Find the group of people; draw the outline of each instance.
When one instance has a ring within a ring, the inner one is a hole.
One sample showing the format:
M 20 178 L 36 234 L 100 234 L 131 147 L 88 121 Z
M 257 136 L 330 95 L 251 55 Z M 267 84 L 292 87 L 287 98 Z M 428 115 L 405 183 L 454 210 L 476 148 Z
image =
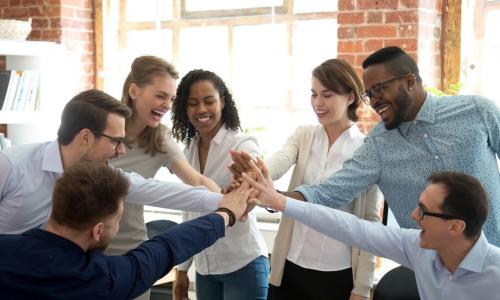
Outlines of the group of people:
M 370 55 L 363 63 L 363 85 L 351 65 L 341 59 L 329 59 L 313 69 L 311 79 L 311 106 L 320 124 L 298 127 L 279 151 L 262 161 L 256 138 L 242 134 L 238 111 L 230 90 L 217 74 L 206 70 L 192 70 L 177 83 L 179 76 L 174 66 L 158 57 L 144 56 L 136 58 L 124 83 L 121 102 L 99 90 L 89 90 L 76 95 L 63 110 L 57 141 L 15 147 L 0 152 L 0 287 L 3 294 L 14 299 L 149 299 L 148 288 L 178 264 L 175 299 L 187 299 L 189 283 L 187 272 L 193 259 L 196 267 L 196 299 L 370 299 L 376 255 L 388 257 L 414 270 L 421 299 L 488 299 L 500 278 L 500 175 L 496 160 L 500 152 L 500 109 L 491 100 L 478 96 L 451 96 L 438 98 L 426 92 L 415 61 L 399 47 L 386 47 Z M 145 204 L 182 210 L 187 221 L 147 242 L 143 208 Z M 269 266 L 268 251 L 252 209 L 256 204 L 283 212 Z M 366 138 L 358 128 L 356 110 L 365 98 L 382 119 Z M 379 223 L 382 194 L 401 227 L 421 230 L 384 227 Z M 166 167 L 184 183 L 158 182 L 153 178 L 160 167 Z M 293 172 L 288 191 L 276 191 L 272 183 L 293 167 Z M 170 109 L 173 126 L 170 130 L 160 123 Z M 176 146 L 175 139 L 185 144 L 184 153 Z

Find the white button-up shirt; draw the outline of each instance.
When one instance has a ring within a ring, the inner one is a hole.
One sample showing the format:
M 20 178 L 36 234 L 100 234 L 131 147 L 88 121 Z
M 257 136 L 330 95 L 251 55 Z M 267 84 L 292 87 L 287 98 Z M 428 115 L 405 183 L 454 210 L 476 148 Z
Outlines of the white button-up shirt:
M 268 251 L 264 239 L 257 226 L 257 220 L 254 212 L 250 212 L 246 222 L 241 222 L 237 221 L 235 225 L 226 229 L 226 236 L 218 241 L 213 245 L 194 256 L 195 263 L 197 272 L 203 275 L 212 274 L 226 274 L 240 269 L 255 259 L 260 256 L 268 256 Z M 244 151 L 255 157 L 259 152 L 256 139 L 252 137 L 242 135 L 235 131 L 228 130 L 223 125 L 210 143 L 209 150 L 203 174 L 213 180 L 221 187 L 225 187 L 229 185 L 231 177 L 228 167 L 231 161 L 229 154 L 229 150 Z M 188 161 L 196 170 L 200 170 L 198 154 L 198 144 L 199 140 L 196 136 L 188 147 L 185 148 L 184 153 Z M 203 213 L 197 213 L 189 212 L 184 215 L 186 219 L 191 219 L 210 212 L 210 210 Z M 191 259 L 179 266 L 179 270 L 188 270 L 191 263 Z
M 51 210 L 52 191 L 56 181 L 63 173 L 63 166 L 58 141 L 26 145 L 6 149 L 0 152 L 0 233 L 21 233 L 29 229 L 44 225 L 48 220 Z M 214 211 L 223 195 L 210 192 L 202 187 L 193 187 L 179 183 L 160 182 L 154 179 L 146 179 L 136 173 L 124 173 L 130 182 L 129 194 L 126 199 L 127 202 L 173 209 L 197 211 Z
M 301 267 L 323 271 L 334 271 L 346 269 L 351 267 L 351 247 L 322 234 L 298 221 L 295 221 L 292 234 L 291 243 L 287 259 Z M 347 159 L 351 158 L 356 149 L 363 143 L 365 136 L 361 133 L 356 124 L 355 124 L 340 135 L 330 148 L 327 134 L 323 126 L 318 126 L 315 132 L 308 163 L 305 171 L 303 184 L 310 185 L 318 184 L 331 175 L 341 169 L 343 164 Z M 352 202 L 343 206 L 341 209 L 348 212 L 352 212 Z

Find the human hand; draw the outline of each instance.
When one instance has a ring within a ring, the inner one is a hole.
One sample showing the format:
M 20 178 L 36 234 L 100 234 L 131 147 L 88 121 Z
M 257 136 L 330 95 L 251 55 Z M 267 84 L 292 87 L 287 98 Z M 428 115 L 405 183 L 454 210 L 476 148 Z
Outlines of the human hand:
M 246 172 L 242 173 L 242 176 L 248 184 L 250 184 L 254 189 L 258 191 L 257 197 L 251 197 L 249 206 L 252 203 L 264 207 L 269 207 L 281 211 L 284 209 L 286 200 L 285 196 L 277 192 L 274 188 L 273 182 L 269 174 L 268 170 L 263 161 L 259 158 L 257 158 L 257 164 L 253 161 L 249 161 L 250 167 L 256 178 L 256 180 L 247 174 Z
M 254 161 L 254 158 L 249 154 L 243 151 L 237 152 L 239 151 L 230 150 L 229 153 L 233 162 L 229 167 L 230 170 L 234 177 L 235 178 L 237 179 L 241 177 L 241 173 L 251 171 L 251 167 L 249 163 L 249 161 Z
M 349 298 L 349 300 L 369 300 L 369 297 L 364 297 L 359 295 L 353 294 L 351 294 Z
M 174 283 L 173 291 L 174 295 L 174 300 L 189 300 L 188 295 L 189 283 L 189 279 L 186 271 L 177 270 L 176 279 Z
M 248 204 L 248 200 L 250 196 L 254 190 L 247 182 L 243 181 L 239 187 L 224 195 L 222 199 L 217 206 L 227 208 L 231 210 L 235 215 L 236 219 L 245 220 L 247 219 L 242 217 L 246 212 Z

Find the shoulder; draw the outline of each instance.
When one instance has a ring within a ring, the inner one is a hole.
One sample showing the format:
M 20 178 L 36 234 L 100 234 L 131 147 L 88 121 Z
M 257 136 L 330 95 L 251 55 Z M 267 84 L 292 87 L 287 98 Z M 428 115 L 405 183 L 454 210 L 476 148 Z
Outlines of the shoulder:
M 25 164 L 29 163 L 30 164 L 39 159 L 40 161 L 43 157 L 43 153 L 50 142 L 45 143 L 29 144 L 25 145 L 17 146 L 5 149 L 0 152 L 0 156 L 3 161 L 7 161 L 13 166 Z

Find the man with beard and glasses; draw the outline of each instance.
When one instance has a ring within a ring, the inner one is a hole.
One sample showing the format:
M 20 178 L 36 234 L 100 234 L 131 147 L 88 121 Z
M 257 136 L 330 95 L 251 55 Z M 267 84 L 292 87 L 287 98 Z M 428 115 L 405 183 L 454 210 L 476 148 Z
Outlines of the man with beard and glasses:
M 52 210 L 46 229 L 34 228 L 20 235 L 12 234 L 0 234 L 0 289 L 4 299 L 131 299 L 143 293 L 175 266 L 204 249 L 210 246 L 225 235 L 225 226 L 233 226 L 236 220 L 245 212 L 249 195 L 252 191 L 247 185 L 233 191 L 219 203 L 219 208 L 214 212 L 185 223 L 178 225 L 146 242 L 122 256 L 105 256 L 102 251 L 117 232 L 123 211 L 123 200 L 126 196 L 129 188 L 129 182 L 124 173 L 103 164 L 84 162 L 72 166 L 56 181 L 52 195 Z
M 486 236 L 493 245 L 500 246 L 500 176 L 497 160 L 500 150 L 500 109 L 493 101 L 480 96 L 449 96 L 437 97 L 425 91 L 416 62 L 399 47 L 385 47 L 368 56 L 363 63 L 363 78 L 365 89 L 365 96 L 370 99 L 370 104 L 383 119 L 370 133 L 363 144 L 357 149 L 352 158 L 344 163 L 343 168 L 318 185 L 301 185 L 292 192 L 284 192 L 287 196 L 334 208 L 338 208 L 352 201 L 358 195 L 372 185 L 377 184 L 400 225 L 406 228 L 415 228 L 415 223 L 408 217 L 413 210 L 414 201 L 426 186 L 426 178 L 436 171 L 446 170 L 463 172 L 478 178 L 488 193 L 490 213 L 484 226 Z M 239 173 L 250 168 L 247 162 L 250 157 L 241 153 L 233 153 L 233 173 Z
M 109 160 L 126 152 L 124 143 L 125 131 L 125 119 L 131 116 L 131 110 L 124 104 L 104 92 L 92 89 L 80 93 L 67 103 L 63 111 L 56 141 L 12 147 L 0 152 L 0 233 L 21 233 L 29 229 L 46 225 L 51 209 L 51 195 L 54 184 L 67 168 L 81 161 L 90 161 L 105 165 Z M 190 211 L 213 211 L 222 197 L 222 194 L 209 192 L 203 187 L 193 187 L 180 183 L 162 182 L 152 179 L 146 179 L 136 173 L 124 173 L 130 182 L 130 191 L 125 202 Z

